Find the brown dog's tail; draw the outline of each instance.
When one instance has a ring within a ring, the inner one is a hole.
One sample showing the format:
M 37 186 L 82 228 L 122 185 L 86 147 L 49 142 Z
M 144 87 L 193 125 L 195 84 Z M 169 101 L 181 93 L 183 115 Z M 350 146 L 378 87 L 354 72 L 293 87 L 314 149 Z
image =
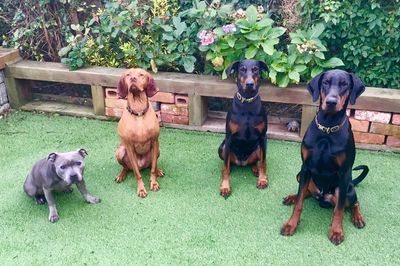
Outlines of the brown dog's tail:
M 368 166 L 364 165 L 360 165 L 352 169 L 355 170 L 363 170 L 361 174 L 356 178 L 353 181 L 352 179 L 352 184 L 355 186 L 361 182 L 367 175 L 369 171 L 369 170 Z

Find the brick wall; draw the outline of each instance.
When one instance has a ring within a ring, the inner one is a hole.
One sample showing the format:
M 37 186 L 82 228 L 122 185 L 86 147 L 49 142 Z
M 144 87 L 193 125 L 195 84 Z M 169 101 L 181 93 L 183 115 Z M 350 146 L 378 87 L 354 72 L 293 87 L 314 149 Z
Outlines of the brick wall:
M 380 112 L 364 110 L 352 110 L 350 113 L 350 122 L 351 122 L 355 140 L 358 143 L 387 145 L 396 148 L 400 147 L 400 114 L 392 113 Z
M 4 114 L 6 111 L 10 109 L 9 101 L 8 99 L 6 87 L 5 83 L 5 79 L 4 74 L 2 70 L 0 70 L 0 115 Z
M 168 123 L 188 125 L 189 123 L 188 96 L 186 95 L 176 94 L 163 92 L 159 92 L 149 99 L 160 121 Z M 121 117 L 123 110 L 126 108 L 127 102 L 125 99 L 118 99 L 117 92 L 116 88 L 105 88 L 105 115 L 111 117 Z

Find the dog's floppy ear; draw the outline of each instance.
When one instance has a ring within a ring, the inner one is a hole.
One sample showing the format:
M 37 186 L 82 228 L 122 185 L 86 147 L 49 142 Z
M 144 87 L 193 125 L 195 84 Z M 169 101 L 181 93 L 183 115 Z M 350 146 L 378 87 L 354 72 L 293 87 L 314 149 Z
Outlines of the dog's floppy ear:
M 145 90 L 147 97 L 151 97 L 155 95 L 159 90 L 156 85 L 154 79 L 151 74 L 147 73 L 148 81 L 147 86 Z
M 325 73 L 324 71 L 316 76 L 308 83 L 307 88 L 312 97 L 313 102 L 317 101 L 319 97 L 320 93 L 320 87 L 323 76 Z
M 82 148 L 78 150 L 78 152 L 84 159 L 86 155 L 88 155 L 87 151 L 85 150 L 87 149 Z
M 120 79 L 117 86 L 117 93 L 119 97 L 120 98 L 125 99 L 128 93 L 128 89 L 125 83 L 125 74 L 123 74 Z
M 258 60 L 258 62 L 259 66 L 262 71 L 268 71 L 268 67 L 266 63 L 260 60 Z
M 226 68 L 225 72 L 227 76 L 230 76 L 233 69 L 236 73 L 240 62 L 241 61 L 236 61 L 232 63 Z
M 349 73 L 350 76 L 352 81 L 352 87 L 350 95 L 350 104 L 353 105 L 355 104 L 356 100 L 365 90 L 365 86 L 361 80 L 358 76 L 352 73 Z
M 47 158 L 48 161 L 55 162 L 56 159 L 58 155 L 56 154 L 58 153 L 50 153 Z

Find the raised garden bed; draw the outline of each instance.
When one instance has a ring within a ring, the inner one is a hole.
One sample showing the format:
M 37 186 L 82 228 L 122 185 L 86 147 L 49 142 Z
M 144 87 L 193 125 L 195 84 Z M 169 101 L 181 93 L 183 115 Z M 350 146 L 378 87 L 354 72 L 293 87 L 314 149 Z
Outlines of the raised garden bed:
M 106 119 L 110 117 L 118 117 L 124 107 L 123 102 L 111 97 L 115 91 L 115 87 L 124 69 L 97 67 L 90 67 L 75 71 L 69 71 L 67 67 L 59 63 L 49 63 L 21 60 L 21 61 L 7 65 L 5 75 L 12 107 L 27 110 L 33 110 Z M 152 100 L 160 106 L 161 111 L 159 116 L 166 126 L 195 130 L 219 132 L 224 132 L 224 114 L 209 111 L 207 105 L 207 97 L 213 97 L 231 99 L 236 91 L 235 84 L 230 80 L 222 80 L 218 77 L 176 73 L 158 73 L 153 75 L 161 92 Z M 355 137 L 359 147 L 378 149 L 387 149 L 398 150 L 400 146 L 400 124 L 399 120 L 400 110 L 400 91 L 391 89 L 373 88 L 367 88 L 363 95 L 359 98 L 355 106 L 351 106 L 348 112 L 355 132 Z M 317 103 L 313 103 L 304 85 L 293 86 L 284 89 L 265 83 L 260 89 L 260 96 L 264 102 L 269 102 L 302 105 L 301 128 L 299 133 L 287 132 L 285 125 L 286 120 L 271 116 L 268 133 L 270 138 L 299 141 L 313 118 L 317 109 Z M 92 106 L 70 105 L 47 101 L 47 99 L 32 101 L 33 97 L 30 80 L 49 81 L 55 82 L 91 85 Z M 177 102 L 177 98 L 181 97 L 182 104 Z

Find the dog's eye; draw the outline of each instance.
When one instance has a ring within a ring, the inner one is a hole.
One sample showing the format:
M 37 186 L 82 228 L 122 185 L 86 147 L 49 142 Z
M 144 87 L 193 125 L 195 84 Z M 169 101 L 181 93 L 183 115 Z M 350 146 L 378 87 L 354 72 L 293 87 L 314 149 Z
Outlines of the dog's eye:
M 325 80 L 321 83 L 323 83 L 323 85 L 329 85 L 329 81 L 327 80 Z
M 60 168 L 64 170 L 66 167 L 65 165 L 61 165 Z
M 252 70 L 254 72 L 258 72 L 259 70 L 259 68 L 257 67 L 253 67 Z
M 83 163 L 80 162 L 75 162 L 76 165 L 79 166 Z
M 140 77 L 144 76 L 144 74 L 140 73 L 139 75 Z
M 247 69 L 245 67 L 241 67 L 240 70 L 242 72 L 246 72 Z

